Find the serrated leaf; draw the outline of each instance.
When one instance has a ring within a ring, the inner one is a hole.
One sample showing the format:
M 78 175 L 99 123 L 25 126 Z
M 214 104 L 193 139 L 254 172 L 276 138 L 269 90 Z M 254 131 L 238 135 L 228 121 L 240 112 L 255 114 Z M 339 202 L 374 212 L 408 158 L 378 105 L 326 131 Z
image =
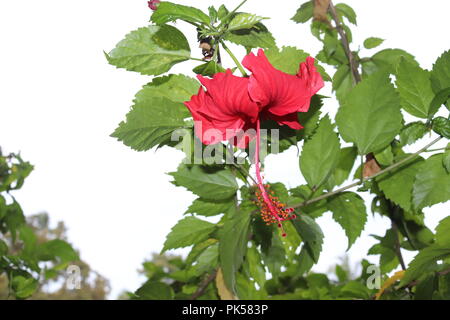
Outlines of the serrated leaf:
M 191 204 L 186 213 L 193 213 L 204 216 L 214 216 L 219 214 L 226 213 L 230 208 L 230 207 L 234 205 L 234 200 L 233 198 L 221 201 L 210 201 L 198 198 Z
M 224 39 L 226 40 L 245 47 L 249 49 L 256 48 L 267 48 L 276 47 L 276 43 L 274 38 L 268 30 L 264 24 L 260 23 L 256 23 L 252 28 L 248 29 L 244 29 L 233 31 L 224 35 Z
M 342 3 L 339 3 L 335 5 L 336 11 L 342 16 L 346 17 L 351 24 L 357 25 L 356 15 L 355 11 L 351 7 L 346 4 Z
M 197 165 L 195 165 L 190 168 L 184 165 L 180 165 L 177 171 L 170 173 L 175 179 L 174 183 L 175 185 L 184 187 L 206 200 L 211 200 L 211 201 L 228 199 L 234 195 L 238 189 L 236 179 L 229 170 L 210 170 Z
M 300 158 L 300 168 L 303 175 L 311 188 L 315 189 L 324 183 L 335 167 L 339 158 L 340 148 L 339 138 L 335 131 L 330 119 L 327 114 L 320 122 L 315 134 L 310 139 L 305 142 Z
M 370 75 L 377 72 L 381 70 L 394 74 L 396 73 L 397 67 L 400 61 L 401 57 L 403 57 L 410 62 L 418 66 L 417 62 L 413 56 L 405 51 L 400 49 L 384 49 L 373 55 L 370 61 L 362 64 L 363 74 Z
M 432 156 L 426 160 L 417 173 L 413 189 L 413 207 L 418 210 L 442 202 L 450 200 L 450 174 L 445 169 L 442 164 L 443 153 Z
M 379 165 L 384 166 L 388 166 L 392 164 L 394 160 L 394 156 L 392 150 L 392 148 L 389 144 L 386 148 L 374 154 L 376 161 Z
M 263 288 L 266 281 L 266 272 L 264 266 L 261 261 L 262 261 L 261 255 L 259 253 L 256 247 L 253 245 L 247 249 L 245 265 L 248 270 L 249 275 L 256 281 L 261 288 Z
M 336 122 L 339 128 L 339 131 L 345 141 L 355 143 L 358 149 L 359 154 L 363 155 L 372 152 L 381 150 L 391 142 L 399 132 L 402 126 L 402 117 L 399 104 L 399 98 L 387 74 L 383 72 L 379 72 L 372 75 L 365 79 L 354 88 L 348 95 L 344 103 L 340 108 L 336 116 Z
M 172 22 L 178 20 L 182 20 L 194 23 L 206 24 L 207 26 L 210 22 L 210 17 L 200 10 L 196 8 L 173 3 L 166 1 L 162 1 L 159 5 L 157 10 L 153 13 L 151 17 L 151 21 L 157 24 L 164 24 L 168 22 Z
M 367 213 L 364 201 L 358 194 L 351 192 L 344 192 L 329 199 L 327 206 L 329 210 L 333 212 L 333 219 L 338 223 L 339 223 L 346 233 L 348 240 L 348 246 L 347 251 L 353 245 L 356 240 L 361 234 L 367 221 Z
M 306 58 L 310 55 L 302 50 L 298 49 L 294 47 L 287 46 L 282 48 L 281 50 L 275 47 L 265 50 L 265 54 L 272 65 L 277 69 L 289 74 L 296 75 L 298 72 L 300 63 L 306 61 Z M 318 71 L 322 75 L 323 79 L 327 81 L 331 79 L 325 71 L 322 66 L 318 65 L 318 64 L 316 59 L 315 65 Z
M 410 114 L 420 118 L 428 118 L 430 105 L 434 97 L 434 94 L 431 85 L 429 72 L 422 69 L 418 66 L 413 64 L 402 57 L 398 66 L 396 76 L 396 81 L 397 89 L 400 95 L 402 107 Z
M 450 215 L 439 222 L 439 224 L 436 228 L 436 243 L 443 246 L 446 245 L 450 244 Z
M 186 217 L 178 222 L 171 230 L 171 232 L 167 235 L 162 252 L 172 249 L 185 247 L 199 243 L 209 238 L 210 234 L 215 230 L 216 226 L 209 222 L 192 217 Z
M 386 197 L 407 211 L 411 211 L 413 186 L 414 184 L 416 174 L 424 162 L 423 158 L 418 157 L 401 166 L 378 177 L 376 179 L 380 188 L 384 193 Z M 396 159 L 396 162 L 401 161 L 407 154 Z
M 193 246 L 186 259 L 186 265 L 188 266 L 192 265 L 194 261 L 198 258 L 201 253 L 210 246 L 218 242 L 218 240 L 216 239 L 210 238 Z
M 130 71 L 135 71 L 145 75 L 159 75 L 168 71 L 175 64 L 188 60 L 190 57 L 190 48 L 187 40 L 183 33 L 176 28 L 168 25 L 155 26 L 143 27 L 131 32 L 121 41 L 116 46 L 106 57 L 109 63 L 119 68 L 123 68 Z
M 339 156 L 336 167 L 332 173 L 330 180 L 331 184 L 328 184 L 329 189 L 332 189 L 333 186 L 340 185 L 346 180 L 347 180 L 350 174 L 357 156 L 357 149 L 354 147 L 347 147 L 340 150 Z
M 176 130 L 185 126 L 184 118 L 186 117 L 186 108 L 180 103 L 174 102 L 166 98 L 156 97 L 148 97 L 143 100 L 136 100 L 132 109 L 126 116 L 126 120 L 120 123 L 118 127 L 111 136 L 116 138 L 121 141 L 126 145 L 137 151 L 143 151 L 148 150 L 155 146 L 160 146 L 169 143 L 173 132 Z
M 401 287 L 413 281 L 418 279 L 425 273 L 431 270 L 434 266 L 437 261 L 441 260 L 450 256 L 450 244 L 447 243 L 445 246 L 436 245 L 436 244 L 423 249 L 418 253 L 409 265 L 403 278 L 400 283 Z
M 425 135 L 428 130 L 426 125 L 422 122 L 413 122 L 408 124 L 401 130 L 400 135 L 400 143 L 402 146 L 409 145 L 414 143 Z
M 332 87 L 336 94 L 337 99 L 342 103 L 350 91 L 353 89 L 354 85 L 352 75 L 349 66 L 345 65 L 339 66 L 337 70 L 333 76 L 333 83 Z
M 296 14 L 290 19 L 297 23 L 304 23 L 312 19 L 313 15 L 314 8 L 313 3 L 312 1 L 308 1 L 304 3 L 303 3 L 297 11 Z
M 442 90 L 450 87 L 450 50 L 443 53 L 436 61 L 433 66 L 431 73 L 431 79 L 434 91 L 436 94 Z
M 248 239 L 251 216 L 249 210 L 242 207 L 233 215 L 231 219 L 227 220 L 220 232 L 219 253 L 220 264 L 222 269 L 226 286 L 231 292 L 235 292 L 236 274 L 242 264 L 247 248 Z
M 374 37 L 370 37 L 365 40 L 363 44 L 366 49 L 370 49 L 375 48 L 382 44 L 384 41 L 385 40 L 380 38 Z
M 323 240 L 324 236 L 322 231 L 319 225 L 310 217 L 305 215 L 302 215 L 291 221 L 304 243 L 301 251 L 305 250 L 308 255 L 313 261 L 317 263 L 322 249 Z
M 450 97 L 450 87 L 448 87 L 438 92 L 432 101 L 430 105 L 428 118 L 430 118 L 438 111 L 441 106 L 441 105 L 446 104 Z M 447 103 L 446 107 L 450 112 L 450 104 Z
M 237 13 L 233 18 L 228 25 L 228 31 L 234 31 L 244 29 L 249 29 L 266 18 L 258 16 L 254 14 L 244 13 Z

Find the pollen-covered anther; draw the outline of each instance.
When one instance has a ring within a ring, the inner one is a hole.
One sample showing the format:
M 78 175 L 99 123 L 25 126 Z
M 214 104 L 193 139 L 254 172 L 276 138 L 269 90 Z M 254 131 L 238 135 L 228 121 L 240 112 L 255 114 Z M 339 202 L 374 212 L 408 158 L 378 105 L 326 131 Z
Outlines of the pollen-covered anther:
M 260 188 L 257 189 L 256 194 L 256 199 L 255 203 L 260 209 L 261 216 L 266 225 L 275 224 L 280 228 L 283 229 L 282 223 L 283 221 L 295 219 L 297 215 L 293 214 L 294 210 L 293 208 L 286 208 L 286 205 L 280 201 L 278 197 L 275 196 L 273 190 L 270 190 L 269 185 L 263 185 L 263 188 L 268 191 L 268 199 L 264 199 L 264 197 L 261 192 Z M 282 229 L 283 236 L 287 235 Z

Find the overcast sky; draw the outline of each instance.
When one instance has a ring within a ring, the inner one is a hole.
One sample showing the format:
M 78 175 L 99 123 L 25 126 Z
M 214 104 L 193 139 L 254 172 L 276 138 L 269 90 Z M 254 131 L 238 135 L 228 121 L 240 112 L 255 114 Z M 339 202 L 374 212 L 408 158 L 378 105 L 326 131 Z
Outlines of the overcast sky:
M 5 152 L 22 152 L 23 158 L 35 165 L 35 170 L 17 196 L 27 215 L 47 211 L 53 222 L 62 220 L 66 223 L 70 240 L 81 252 L 81 257 L 110 280 L 113 287 L 112 299 L 124 289 L 135 290 L 143 279 L 138 277 L 137 270 L 150 253 L 160 251 L 166 235 L 195 197 L 185 189 L 173 187 L 166 173 L 175 170 L 183 156 L 181 152 L 169 148 L 143 153 L 135 152 L 109 136 L 128 111 L 134 95 L 151 78 L 109 66 L 102 51 L 108 51 L 130 31 L 148 24 L 150 13 L 145 0 L 82 0 L 72 1 L 50 0 L 0 1 L 0 33 L 2 41 L 0 53 L 0 144 Z M 447 33 L 450 4 L 447 0 L 375 1 L 347 0 L 358 14 L 358 27 L 354 32 L 354 44 L 362 44 L 365 38 L 373 36 L 387 39 L 381 48 L 399 47 L 415 55 L 422 67 L 429 68 L 439 55 L 450 47 L 450 38 Z M 265 22 L 277 40 L 278 45 L 294 45 L 314 55 L 320 50 L 320 45 L 310 34 L 308 25 L 297 25 L 289 20 L 303 1 L 286 0 L 282 1 L 249 0 L 242 10 L 272 18 Z M 385 219 L 370 217 L 365 231 L 352 248 L 346 253 L 347 240 L 341 228 L 327 214 L 317 220 L 325 233 L 325 245 L 316 271 L 325 271 L 347 253 L 353 263 L 365 257 L 368 248 L 374 243 L 369 234 L 383 234 L 390 222 Z M 268 157 L 265 177 L 271 182 L 283 182 L 292 187 L 304 183 L 299 171 L 295 148 L 280 155 Z M 427 222 L 433 228 L 449 211 L 448 203 L 429 208 Z M 193 56 L 201 57 L 195 41 L 195 33 L 191 26 L 180 23 L 179 27 L 190 40 Z M 223 1 L 199 0 L 194 1 L 180 0 L 174 2 L 195 5 L 204 10 L 212 3 L 218 7 Z M 174 68 L 173 73 L 188 73 L 198 62 L 187 62 Z M 330 100 L 324 108 L 334 116 L 337 105 Z M 233 9 L 241 0 L 227 0 L 226 5 Z M 332 95 L 328 86 L 320 93 Z M 424 144 L 423 140 L 410 149 L 415 150 Z M 241 59 L 244 52 L 236 50 Z M 406 254 L 408 262 L 412 255 Z

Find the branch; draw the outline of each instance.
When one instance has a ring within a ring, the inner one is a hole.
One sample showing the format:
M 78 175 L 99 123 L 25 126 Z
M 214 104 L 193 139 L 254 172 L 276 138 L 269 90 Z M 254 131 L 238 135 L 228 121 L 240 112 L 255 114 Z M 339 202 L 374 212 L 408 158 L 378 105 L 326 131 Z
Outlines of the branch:
M 442 139 L 442 137 L 439 137 L 434 140 L 413 154 L 394 164 L 386 168 L 371 176 L 370 176 L 346 186 L 338 189 L 334 191 L 329 192 L 313 199 L 309 200 L 297 205 L 294 205 L 293 208 L 300 208 L 307 205 L 314 203 L 332 196 L 340 193 L 348 189 L 358 186 L 367 181 L 375 178 L 400 166 L 413 159 L 419 155 L 433 145 Z
M 217 270 L 214 270 L 200 285 L 196 292 L 190 297 L 190 300 L 195 300 L 204 294 L 209 284 L 215 279 L 217 272 Z
M 352 73 L 353 83 L 356 84 L 361 82 L 361 77 L 358 70 L 358 66 L 357 62 L 354 57 L 349 44 L 348 38 L 343 28 L 332 1 L 330 1 L 329 8 L 330 13 L 334 21 L 336 26 L 336 30 L 338 31 L 344 50 L 349 62 L 350 68 Z

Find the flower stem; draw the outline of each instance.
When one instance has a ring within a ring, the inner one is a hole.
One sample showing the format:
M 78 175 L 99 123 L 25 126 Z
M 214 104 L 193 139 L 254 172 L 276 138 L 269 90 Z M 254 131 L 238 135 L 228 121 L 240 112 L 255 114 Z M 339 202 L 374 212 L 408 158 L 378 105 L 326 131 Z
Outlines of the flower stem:
M 319 201 L 330 197 L 340 193 L 348 189 L 358 186 L 364 182 L 375 178 L 400 166 L 413 159 L 419 155 L 424 152 L 430 147 L 442 139 L 442 137 L 439 137 L 434 140 L 413 154 L 394 164 L 386 168 L 371 176 L 363 178 L 363 179 L 346 186 L 333 191 L 327 193 L 315 198 L 301 203 L 291 207 L 295 208 L 299 208 Z
M 220 41 L 221 44 L 224 49 L 230 56 L 233 60 L 243 76 L 246 77 L 247 77 L 247 72 L 246 74 L 245 70 L 239 61 L 236 57 L 225 44 L 223 41 Z
M 260 161 L 259 157 L 260 149 L 260 120 L 258 117 L 257 123 L 257 127 L 256 131 L 257 133 L 256 140 L 255 157 L 256 175 L 258 184 L 257 185 L 260 191 L 264 201 L 268 207 L 271 213 L 276 219 L 280 224 L 279 225 L 281 228 L 281 222 L 282 220 L 277 213 L 277 210 L 275 209 L 273 204 L 269 197 L 265 188 L 264 185 L 261 175 L 260 168 Z

